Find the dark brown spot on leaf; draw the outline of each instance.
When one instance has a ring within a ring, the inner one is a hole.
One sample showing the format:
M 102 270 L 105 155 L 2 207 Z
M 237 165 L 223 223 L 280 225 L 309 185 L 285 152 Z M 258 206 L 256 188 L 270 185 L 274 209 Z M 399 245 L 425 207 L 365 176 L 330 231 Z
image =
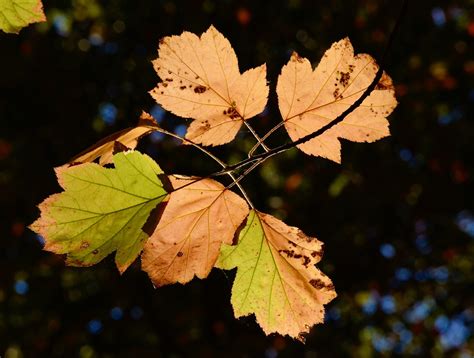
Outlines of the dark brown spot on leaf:
M 350 72 L 341 72 L 340 75 L 339 83 L 343 86 L 345 87 L 349 84 L 350 76 Z
M 240 115 L 234 107 L 229 107 L 226 112 L 226 113 L 223 114 L 227 114 L 230 119 L 240 118 Z
M 183 256 L 183 252 L 179 251 L 177 254 L 178 257 L 182 257 Z
M 197 93 L 201 94 L 202 93 L 206 91 L 207 89 L 206 87 L 202 86 L 197 86 L 194 88 L 194 92 Z
M 308 258 L 310 257 L 304 256 L 303 257 L 303 266 L 305 266 L 307 268 L 309 264 L 312 261 Z
M 286 256 L 290 258 L 294 257 L 295 253 L 295 252 L 296 251 L 292 250 L 283 249 L 278 251 L 280 253 L 281 253 L 288 255 Z
M 319 279 L 312 279 L 309 282 L 314 288 L 319 289 L 326 288 L 326 284 L 321 280 Z

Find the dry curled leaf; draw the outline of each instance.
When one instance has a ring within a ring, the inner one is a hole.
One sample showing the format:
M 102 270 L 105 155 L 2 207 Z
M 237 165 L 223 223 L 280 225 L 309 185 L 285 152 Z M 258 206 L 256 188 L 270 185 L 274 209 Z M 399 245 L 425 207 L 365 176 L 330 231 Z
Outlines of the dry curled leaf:
M 131 149 L 133 149 L 137 146 L 139 139 L 157 129 L 158 125 L 152 116 L 145 112 L 142 113 L 136 127 L 130 127 L 114 133 L 104 138 L 79 154 L 72 159 L 65 165 L 68 166 L 83 163 L 92 162 L 99 158 L 99 164 L 102 165 L 112 163 L 113 154 L 117 145 Z
M 272 216 L 252 210 L 248 217 L 246 226 L 241 230 L 237 246 L 223 245 L 216 266 L 223 269 L 238 268 L 233 286 L 231 300 L 236 318 L 254 314 L 258 323 L 267 335 L 274 332 L 302 340 L 312 326 L 324 320 L 324 305 L 331 301 L 337 295 L 330 279 L 314 266 L 320 261 L 323 253 L 322 243 L 316 239 L 306 236 L 301 230 L 289 226 Z
M 366 54 L 355 55 L 348 37 L 335 43 L 327 50 L 318 66 L 313 71 L 310 62 L 297 54 L 293 53 L 289 62 L 284 66 L 278 79 L 277 90 L 280 111 L 283 118 L 285 127 L 291 139 L 295 141 L 316 131 L 336 118 L 358 99 L 373 80 L 379 68 L 372 57 Z M 321 135 L 297 146 L 304 152 L 311 155 L 324 157 L 339 163 L 341 159 L 341 146 L 339 138 L 345 139 L 357 142 L 372 142 L 389 135 L 389 124 L 386 118 L 394 109 L 397 104 L 391 79 L 385 72 L 380 81 L 373 92 L 364 100 L 362 104 L 351 113 L 341 122 L 326 131 Z
M 249 210 L 247 203 L 240 197 L 218 182 L 211 179 L 204 179 L 198 180 L 191 178 L 184 179 L 171 176 L 169 178 L 174 191 L 170 195 L 159 222 L 156 228 L 144 248 L 142 256 L 142 267 L 149 275 L 155 286 L 160 286 L 178 282 L 183 284 L 189 282 L 195 275 L 201 279 L 207 277 L 215 263 L 222 243 L 230 244 L 238 227 L 248 214 Z
M 194 119 L 187 131 L 186 138 L 200 144 L 207 145 L 218 145 L 227 143 L 233 140 L 244 121 L 260 113 L 266 105 L 268 94 L 268 87 L 266 83 L 266 66 L 263 65 L 240 74 L 237 57 L 228 40 L 212 26 L 199 37 L 189 32 L 184 32 L 179 36 L 164 37 L 160 42 L 158 57 L 153 63 L 155 69 L 162 81 L 150 93 L 156 101 L 166 109 L 179 116 Z

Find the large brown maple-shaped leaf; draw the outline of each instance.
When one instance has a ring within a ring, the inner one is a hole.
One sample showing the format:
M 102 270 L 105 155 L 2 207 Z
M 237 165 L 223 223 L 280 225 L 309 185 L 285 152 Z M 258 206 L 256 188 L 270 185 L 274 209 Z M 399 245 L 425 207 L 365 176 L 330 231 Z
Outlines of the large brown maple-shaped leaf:
M 327 50 L 318 66 L 313 71 L 310 62 L 297 54 L 293 53 L 289 62 L 284 66 L 278 79 L 277 90 L 280 111 L 283 118 L 285 127 L 291 139 L 295 141 L 316 131 L 333 120 L 353 104 L 363 93 L 373 80 L 379 68 L 372 57 L 366 54 L 355 55 L 348 37 L 335 43 Z M 324 157 L 339 163 L 341 159 L 341 146 L 339 137 L 357 142 L 372 142 L 389 135 L 389 125 L 386 117 L 393 111 L 397 104 L 391 79 L 385 73 L 373 92 L 366 98 L 360 106 L 347 116 L 344 120 L 318 136 L 298 146 L 303 152 L 312 155 Z
M 209 179 L 178 178 L 171 176 L 169 178 L 173 189 L 156 228 L 144 248 L 142 256 L 142 267 L 149 275 L 155 286 L 161 286 L 178 282 L 183 284 L 189 282 L 195 275 L 201 279 L 207 277 L 215 263 L 222 243 L 230 244 L 238 227 L 248 215 L 249 209 L 247 203 L 240 197 L 216 181 Z
M 315 267 L 322 257 L 322 243 L 316 239 L 307 236 L 299 229 L 289 226 L 272 216 L 252 210 L 249 215 L 246 226 L 241 230 L 237 246 L 223 245 L 216 266 L 223 269 L 238 268 L 233 286 L 231 300 L 236 317 L 255 314 L 257 321 L 267 335 L 274 332 L 304 341 L 304 333 L 308 333 L 312 325 L 324 322 L 324 306 L 336 296 L 334 286 L 329 278 Z
M 153 62 L 154 67 L 162 81 L 150 92 L 154 99 L 164 108 L 179 116 L 194 119 L 187 131 L 186 138 L 200 144 L 213 146 L 227 143 L 233 140 L 244 121 L 260 113 L 266 105 L 268 94 L 268 87 L 266 83 L 266 66 L 263 65 L 240 74 L 237 57 L 228 40 L 212 26 L 199 37 L 192 33 L 184 32 L 179 36 L 164 37 L 160 42 L 158 53 L 159 57 Z

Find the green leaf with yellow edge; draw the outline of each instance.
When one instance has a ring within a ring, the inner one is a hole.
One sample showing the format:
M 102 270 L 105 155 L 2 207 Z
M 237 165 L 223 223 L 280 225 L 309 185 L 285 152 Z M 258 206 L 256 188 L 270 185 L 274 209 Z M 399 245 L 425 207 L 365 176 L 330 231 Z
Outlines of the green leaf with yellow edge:
M 0 0 L 0 29 L 7 33 L 18 33 L 24 27 L 32 23 L 47 21 L 43 11 L 43 6 L 40 0 Z
M 231 300 L 236 318 L 254 314 L 258 323 L 267 335 L 274 332 L 304 341 L 304 334 L 308 332 L 313 325 L 324 322 L 324 305 L 331 301 L 337 295 L 330 279 L 314 266 L 322 258 L 322 242 L 307 236 L 299 229 L 289 226 L 272 216 L 252 210 L 249 215 L 246 226 L 241 230 L 238 242 L 235 246 L 223 245 L 216 266 L 223 269 L 238 268 L 233 286 Z
M 30 228 L 45 238 L 45 250 L 60 254 L 67 254 L 67 264 L 74 266 L 89 266 L 97 263 L 116 250 L 115 262 L 119 271 L 124 272 L 140 253 L 148 236 L 142 229 L 148 218 L 150 213 L 167 195 L 162 183 L 157 175 L 163 173 L 159 166 L 149 157 L 136 151 L 129 151 L 113 155 L 114 168 L 106 168 L 94 163 L 88 163 L 66 168 L 58 168 L 56 171 L 59 183 L 65 191 L 51 196 L 39 205 L 41 216 Z

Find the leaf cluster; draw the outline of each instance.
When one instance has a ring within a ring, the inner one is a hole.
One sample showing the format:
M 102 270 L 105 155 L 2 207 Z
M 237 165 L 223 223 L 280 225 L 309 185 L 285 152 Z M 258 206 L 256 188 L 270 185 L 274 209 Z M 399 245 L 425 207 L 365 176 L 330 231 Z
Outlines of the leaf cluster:
M 355 55 L 350 40 L 346 38 L 334 43 L 314 70 L 308 60 L 294 53 L 281 71 L 276 88 L 282 121 L 260 138 L 249 121 L 265 109 L 269 92 L 264 65 L 240 73 L 237 57 L 228 40 L 212 26 L 200 36 L 188 32 L 162 39 L 153 65 L 161 81 L 149 94 L 165 109 L 179 116 L 192 120 L 183 138 L 162 128 L 148 114 L 143 113 L 137 126 L 123 130 L 106 138 L 55 171 L 64 191 L 53 195 L 40 204 L 41 217 L 30 227 L 45 238 L 45 250 L 67 255 L 67 264 L 75 266 L 91 266 L 116 250 L 115 262 L 120 272 L 124 272 L 141 253 L 142 267 L 156 287 L 179 282 L 185 284 L 196 276 L 201 279 L 208 276 L 213 267 L 229 270 L 236 268 L 237 272 L 232 291 L 232 303 L 236 317 L 253 314 L 266 334 L 277 332 L 302 340 L 313 325 L 324 322 L 324 305 L 337 296 L 332 281 L 315 266 L 323 256 L 323 244 L 318 240 L 268 214 L 257 211 L 241 184 L 241 180 L 251 171 L 270 157 L 296 146 L 307 154 L 341 162 L 341 138 L 357 142 L 372 142 L 390 135 L 387 118 L 397 105 L 391 78 L 380 69 L 371 56 L 364 54 Z M 194 146 L 221 165 L 222 170 L 202 178 L 165 173 L 151 158 L 134 150 L 140 138 L 156 130 L 179 139 L 183 144 Z M 244 124 L 257 141 L 247 159 L 230 167 L 204 147 L 226 144 L 233 140 Z M 292 142 L 271 150 L 264 141 L 279 128 L 285 128 Z M 226 187 L 215 179 L 227 174 L 233 182 Z M 242 193 L 243 198 L 231 190 L 234 186 Z

